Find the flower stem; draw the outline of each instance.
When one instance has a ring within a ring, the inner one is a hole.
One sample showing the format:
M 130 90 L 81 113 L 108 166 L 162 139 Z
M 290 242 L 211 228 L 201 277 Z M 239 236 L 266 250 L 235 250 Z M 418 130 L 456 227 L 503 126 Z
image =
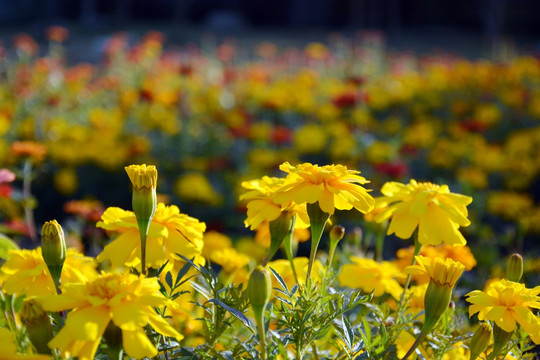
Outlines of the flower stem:
M 326 224 L 330 216 L 330 214 L 323 212 L 320 208 L 318 203 L 311 204 L 307 203 L 307 211 L 310 219 L 311 227 L 310 225 L 311 235 L 311 248 L 310 255 L 306 277 L 306 282 L 310 278 L 318 247 L 320 241 Z
M 261 348 L 260 352 L 262 360 L 266 360 L 267 356 L 266 355 L 266 340 L 265 336 L 264 319 L 264 311 L 254 311 L 255 313 L 255 318 L 259 335 L 259 337 Z
M 36 243 L 38 242 L 33 210 L 33 206 L 31 203 L 31 192 L 32 170 L 32 166 L 31 159 L 29 158 L 25 160 L 23 170 L 23 200 L 25 215 L 25 219 L 32 242 Z
M 421 333 L 419 335 L 415 341 L 412 346 L 406 354 L 401 360 L 406 360 L 409 356 L 413 354 L 416 349 L 420 344 L 426 337 L 429 331 L 426 331 L 426 329 L 422 329 Z
M 411 274 L 408 274 L 406 280 L 404 287 L 403 292 L 400 298 L 399 305 L 398 307 L 400 312 L 399 311 L 400 316 L 402 313 L 402 309 L 405 298 L 406 293 L 411 281 Z M 414 250 L 411 262 L 411 265 L 415 265 L 416 261 L 415 257 L 419 254 L 422 248 L 422 244 L 418 241 L 418 233 L 416 230 L 415 235 Z

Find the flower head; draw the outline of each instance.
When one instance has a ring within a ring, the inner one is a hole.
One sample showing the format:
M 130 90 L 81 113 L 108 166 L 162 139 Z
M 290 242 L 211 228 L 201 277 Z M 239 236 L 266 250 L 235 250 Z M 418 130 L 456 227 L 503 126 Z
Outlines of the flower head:
M 188 258 L 198 257 L 202 253 L 203 245 L 203 234 L 206 228 L 205 223 L 200 222 L 196 219 L 180 212 L 179 208 L 173 205 L 169 206 L 159 203 L 149 228 L 147 240 L 147 264 L 152 267 L 157 268 L 169 259 L 182 260 L 176 254 L 178 253 Z M 109 207 L 102 216 L 102 221 L 96 225 L 106 230 L 121 233 L 118 237 L 106 246 L 101 254 L 97 256 L 98 261 L 110 260 L 113 267 L 130 266 L 137 266 L 140 262 L 140 238 L 136 218 L 133 212 L 114 207 Z
M 403 239 L 410 238 L 417 227 L 418 229 L 418 241 L 424 245 L 437 245 L 441 243 L 452 245 L 466 245 L 466 240 L 458 230 L 460 226 L 468 226 L 470 222 L 467 217 L 468 213 L 466 206 L 472 202 L 472 198 L 461 194 L 451 193 L 447 185 L 437 185 L 427 182 L 418 182 L 411 179 L 408 185 L 396 182 L 388 182 L 382 186 L 381 192 L 384 196 L 380 200 L 389 205 L 374 217 L 377 222 L 381 222 L 391 218 L 387 234 L 394 234 Z
M 532 289 L 528 289 L 522 284 L 506 280 L 500 280 L 491 283 L 485 291 L 476 290 L 467 294 L 467 301 L 471 303 L 469 310 L 470 317 L 477 312 L 479 320 L 490 320 L 495 322 L 500 328 L 506 332 L 513 332 L 517 326 L 516 322 L 520 324 L 525 331 L 529 334 L 533 342 L 540 345 L 540 317 L 534 314 L 531 309 L 540 309 L 540 285 Z
M 168 305 L 169 301 L 159 291 L 160 287 L 157 278 L 144 278 L 132 274 L 102 273 L 98 278 L 86 283 L 63 285 L 61 295 L 46 296 L 40 299 L 44 309 L 50 311 L 72 310 L 68 315 L 64 326 L 56 336 L 49 344 L 50 348 L 60 349 L 63 356 L 78 357 L 82 360 L 93 359 L 105 330 L 111 321 L 122 330 L 123 348 L 129 356 L 135 358 L 152 357 L 157 355 L 157 350 L 147 336 L 144 327 L 150 325 L 154 330 L 163 335 L 174 337 L 179 340 L 183 337 L 155 312 L 154 307 L 160 307 Z
M 251 230 L 256 230 L 265 222 L 270 222 L 277 219 L 281 214 L 282 211 L 288 211 L 297 215 L 295 227 L 300 228 L 305 228 L 309 227 L 309 217 L 308 217 L 305 204 L 299 205 L 292 200 L 286 203 L 280 204 L 275 202 L 273 197 L 277 190 L 281 188 L 285 183 L 285 179 L 273 177 L 263 176 L 262 178 L 249 181 L 242 182 L 242 186 L 249 191 L 240 196 L 240 200 L 244 200 L 248 201 L 247 206 L 247 217 L 244 223 L 246 227 L 250 226 Z
M 125 168 L 126 171 L 132 183 L 134 188 L 138 190 L 143 189 L 148 190 L 152 189 L 156 189 L 157 183 L 157 171 L 156 166 L 143 164 L 144 165 L 131 165 Z
M 362 185 L 369 182 L 365 178 L 358 175 L 359 171 L 348 170 L 344 165 L 330 165 L 320 166 L 307 163 L 301 164 L 297 166 L 293 166 L 286 162 L 279 166 L 281 170 L 287 172 L 288 174 L 283 185 L 276 193 L 272 199 L 279 204 L 285 204 L 293 201 L 298 204 L 308 203 L 311 204 L 318 202 L 320 209 L 324 212 L 332 215 L 336 209 L 343 210 L 351 210 L 353 207 L 363 213 L 369 212 L 374 206 L 374 199 Z
M 403 289 L 396 279 L 402 275 L 399 269 L 389 262 L 384 261 L 379 263 L 372 259 L 368 259 L 359 257 L 351 257 L 353 264 L 345 264 L 342 268 L 338 278 L 341 286 L 345 286 L 353 288 L 360 288 L 366 292 L 373 292 L 373 296 L 382 296 L 385 292 L 398 299 L 403 291 Z
M 3 281 L 2 285 L 3 291 L 9 294 L 14 294 L 21 295 L 26 294 L 27 297 L 38 296 L 56 293 L 55 285 L 43 258 L 41 252 L 41 247 L 33 250 L 10 250 L 9 257 L 0 270 L 3 275 Z M 74 249 L 68 249 L 61 276 L 61 282 L 64 284 L 82 282 L 97 276 L 95 269 L 95 262 L 93 258 L 86 257 Z
M 434 282 L 439 285 L 453 288 L 465 269 L 464 265 L 449 258 L 444 259 L 438 258 L 429 258 L 422 256 L 416 256 L 416 264 L 409 266 L 405 269 L 406 272 L 415 275 L 422 275 L 426 274 L 430 277 L 430 281 Z

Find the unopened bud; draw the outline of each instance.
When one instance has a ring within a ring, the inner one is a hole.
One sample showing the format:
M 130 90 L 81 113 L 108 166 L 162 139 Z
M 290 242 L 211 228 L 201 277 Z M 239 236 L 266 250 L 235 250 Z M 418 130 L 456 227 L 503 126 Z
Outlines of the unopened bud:
M 339 225 L 334 225 L 336 226 L 333 226 L 330 232 L 330 242 L 333 243 L 337 243 L 342 240 L 345 234 L 345 229 L 344 227 Z
M 521 255 L 517 253 L 513 253 L 510 257 L 507 263 L 507 267 L 506 271 L 508 280 L 515 282 L 519 282 L 520 281 L 523 274 L 523 259 Z
M 258 266 L 251 274 L 248 282 L 247 291 L 249 300 L 252 307 L 255 313 L 263 312 L 270 299 L 271 294 L 272 290 L 272 284 L 270 272 L 262 266 Z
M 155 166 L 142 164 L 144 165 L 131 165 L 125 168 L 126 171 L 132 183 L 133 187 L 132 207 L 138 221 L 145 221 L 147 226 L 148 226 L 155 212 L 157 201 L 156 191 L 157 181 L 157 170 Z M 140 231 L 147 231 L 147 229 L 140 229 Z
M 41 240 L 42 250 L 42 256 L 57 287 L 60 283 L 61 274 L 64 262 L 66 258 L 67 250 L 63 230 L 56 220 L 45 222 L 42 228 Z
M 287 237 L 291 237 L 293 233 L 296 219 L 294 215 L 287 211 L 283 211 L 277 219 L 274 220 L 269 223 L 269 227 L 271 240 L 270 248 L 268 249 L 268 253 L 263 264 L 265 264 L 270 261 L 280 247 L 283 242 Z
M 425 327 L 427 332 L 433 328 L 444 313 L 449 308 L 453 287 L 446 285 L 442 285 L 432 280 L 429 284 L 424 298 L 425 314 L 424 329 Z
M 470 351 L 470 360 L 474 360 L 482 354 L 486 349 L 491 342 L 492 330 L 490 324 L 486 322 L 482 322 L 478 327 L 474 333 L 470 341 L 469 347 Z
M 21 313 L 21 319 L 26 326 L 29 338 L 37 352 L 41 354 L 51 354 L 51 351 L 47 345 L 49 341 L 53 338 L 53 330 L 48 316 L 39 303 L 32 299 L 30 299 L 23 302 Z

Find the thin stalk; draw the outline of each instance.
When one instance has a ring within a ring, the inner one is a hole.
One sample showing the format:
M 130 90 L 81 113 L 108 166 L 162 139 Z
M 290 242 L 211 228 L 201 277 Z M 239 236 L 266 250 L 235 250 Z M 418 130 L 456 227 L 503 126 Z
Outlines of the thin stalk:
M 25 218 L 26 222 L 32 242 L 37 243 L 38 241 L 33 211 L 32 207 L 30 203 L 31 195 L 32 167 L 31 158 L 25 160 L 23 168 L 23 201 L 25 214 Z
M 403 304 L 405 299 L 406 292 L 410 284 L 412 274 L 408 274 L 406 280 L 404 287 L 403 292 L 400 298 L 398 309 L 399 309 L 401 316 Z M 422 244 L 418 242 L 418 232 L 416 231 L 414 236 L 415 240 L 414 245 L 414 250 L 411 265 L 415 265 L 416 261 L 415 257 L 419 254 L 422 248 Z
M 381 231 L 378 231 L 375 236 L 375 258 L 377 262 L 381 262 L 383 258 L 383 250 L 385 237 L 385 233 Z
M 307 211 L 310 219 L 311 227 L 310 225 L 311 235 L 311 248 L 310 255 L 306 277 L 306 282 L 310 278 L 318 247 L 320 241 L 326 224 L 330 216 L 330 214 L 323 212 L 320 208 L 318 202 L 313 204 L 307 204 Z
M 412 346 L 406 354 L 401 360 L 406 360 L 409 356 L 413 354 L 416 349 L 420 344 L 426 337 L 428 332 L 423 329 L 417 338 Z

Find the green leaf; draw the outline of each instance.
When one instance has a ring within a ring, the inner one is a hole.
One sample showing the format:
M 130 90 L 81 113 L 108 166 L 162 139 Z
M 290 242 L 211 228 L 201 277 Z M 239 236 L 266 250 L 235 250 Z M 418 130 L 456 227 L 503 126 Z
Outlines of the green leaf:
M 249 320 L 243 313 L 238 310 L 231 307 L 219 300 L 219 299 L 214 298 L 207 301 L 215 304 L 221 307 L 230 313 L 238 319 L 247 327 L 253 331 L 252 325 L 251 324 Z
M 173 283 L 172 274 L 169 272 L 167 272 L 165 278 L 166 283 L 172 291 L 173 289 Z
M 342 316 L 342 324 L 347 340 L 347 344 L 350 350 L 351 348 L 352 350 L 352 344 L 354 344 L 354 331 L 353 331 L 349 322 L 346 316 Z
M 0 233 L 0 258 L 3 259 L 7 259 L 9 250 L 18 250 L 19 248 L 17 244 L 15 242 L 5 235 Z
M 270 269 L 272 272 L 274 276 L 279 283 L 281 287 L 285 290 L 287 294 L 290 294 L 286 283 L 280 274 L 270 267 Z

